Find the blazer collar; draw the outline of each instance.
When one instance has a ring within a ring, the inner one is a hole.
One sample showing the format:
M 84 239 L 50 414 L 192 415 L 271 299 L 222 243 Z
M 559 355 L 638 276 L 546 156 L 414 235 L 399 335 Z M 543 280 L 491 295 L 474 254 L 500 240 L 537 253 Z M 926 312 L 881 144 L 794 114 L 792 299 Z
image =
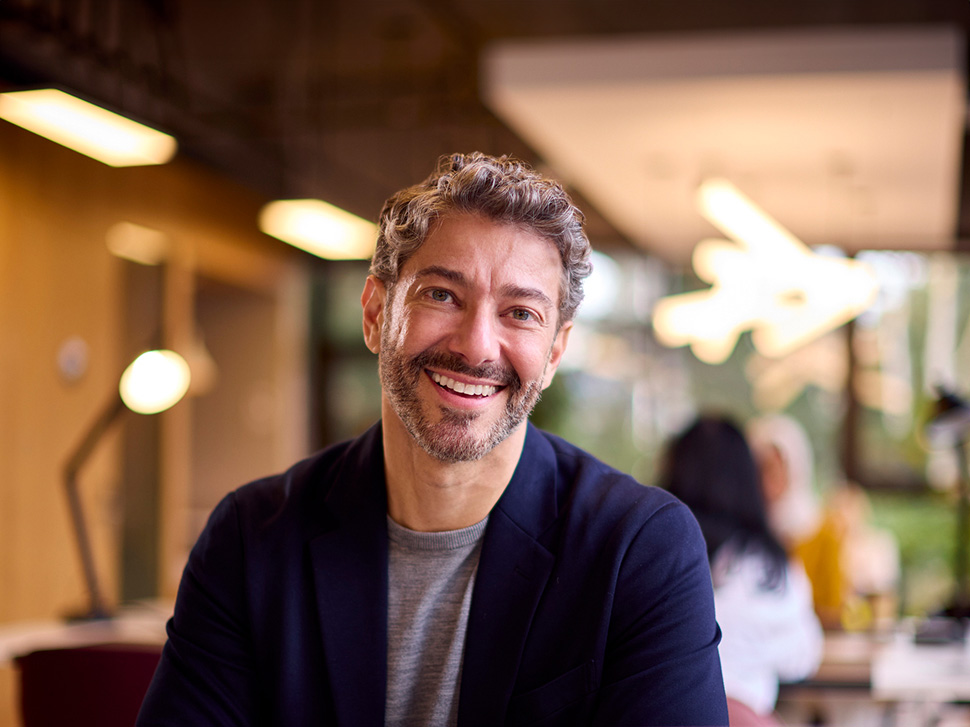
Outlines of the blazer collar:
M 558 468 L 555 451 L 548 438 L 531 423 L 527 423 L 527 430 L 522 454 L 508 486 L 494 508 L 503 512 L 507 517 L 532 538 L 539 539 L 555 521 L 558 515 Z
M 381 429 L 379 423 L 349 445 L 337 466 L 332 485 L 326 499 L 324 516 L 328 530 L 310 541 L 309 546 L 323 647 L 338 725 L 383 725 L 386 687 L 387 600 L 387 562 L 386 495 Z
M 529 423 L 520 461 L 507 488 L 491 513 L 485 534 L 473 595 L 466 638 L 459 706 L 459 723 L 462 727 L 503 724 L 525 642 L 540 598 L 554 565 L 555 556 L 543 535 L 549 533 L 557 514 L 557 471 L 555 455 L 550 442 Z

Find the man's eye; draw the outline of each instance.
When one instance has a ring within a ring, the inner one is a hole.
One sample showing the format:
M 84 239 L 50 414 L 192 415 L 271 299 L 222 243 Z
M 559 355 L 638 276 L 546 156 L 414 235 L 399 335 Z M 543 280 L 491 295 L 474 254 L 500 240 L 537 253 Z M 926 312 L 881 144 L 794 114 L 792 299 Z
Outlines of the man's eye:
M 446 302 L 451 298 L 450 294 L 446 291 L 439 289 L 435 289 L 430 291 L 430 297 L 434 300 L 438 302 Z
M 533 315 L 531 311 L 524 309 L 516 309 L 511 312 L 512 319 L 513 317 L 515 320 L 524 321 L 529 321 L 533 319 Z

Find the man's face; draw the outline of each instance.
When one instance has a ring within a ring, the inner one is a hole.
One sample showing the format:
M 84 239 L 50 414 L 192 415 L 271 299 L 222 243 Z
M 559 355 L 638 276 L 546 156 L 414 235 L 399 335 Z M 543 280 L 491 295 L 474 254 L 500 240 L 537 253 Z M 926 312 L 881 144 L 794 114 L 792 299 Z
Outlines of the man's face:
M 483 457 L 522 425 L 558 367 L 571 323 L 557 329 L 561 262 L 553 243 L 523 228 L 493 222 L 474 215 L 447 215 L 438 224 L 418 251 L 406 262 L 390 296 L 377 279 L 369 278 L 362 300 L 365 308 L 365 337 L 372 350 L 378 350 L 383 395 L 414 440 L 427 452 L 443 462 L 469 461 Z M 368 329 L 368 305 L 374 324 Z

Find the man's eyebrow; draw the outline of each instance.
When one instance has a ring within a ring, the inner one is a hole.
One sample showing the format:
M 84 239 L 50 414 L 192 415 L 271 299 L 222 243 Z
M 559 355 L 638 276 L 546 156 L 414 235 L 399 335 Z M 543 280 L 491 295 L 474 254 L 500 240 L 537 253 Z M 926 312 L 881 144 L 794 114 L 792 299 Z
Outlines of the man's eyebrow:
M 556 307 L 554 301 L 540 289 L 513 285 L 507 285 L 502 288 L 503 295 L 512 298 L 530 300 L 552 308 Z M 415 279 L 426 277 L 438 277 L 460 284 L 466 283 L 466 276 L 460 271 L 436 265 L 432 265 L 421 269 L 415 273 Z
M 459 271 L 441 266 L 434 265 L 423 268 L 415 273 L 415 278 L 430 277 L 440 277 L 456 283 L 461 283 L 465 282 L 465 276 Z
M 503 293 L 509 297 L 513 298 L 530 300 L 540 304 L 551 308 L 555 308 L 555 303 L 542 291 L 536 288 L 509 285 L 503 288 Z

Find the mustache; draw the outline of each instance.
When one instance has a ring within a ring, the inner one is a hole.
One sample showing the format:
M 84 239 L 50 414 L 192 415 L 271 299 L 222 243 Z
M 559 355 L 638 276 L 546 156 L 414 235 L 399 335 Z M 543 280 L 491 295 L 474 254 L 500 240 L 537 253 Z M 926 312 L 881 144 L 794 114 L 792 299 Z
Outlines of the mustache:
M 513 368 L 494 364 L 496 365 L 471 366 L 457 356 L 440 351 L 432 350 L 427 350 L 412 357 L 412 363 L 417 369 L 436 368 L 449 370 L 473 378 L 486 379 L 508 387 L 515 391 L 521 387 L 521 380 Z

